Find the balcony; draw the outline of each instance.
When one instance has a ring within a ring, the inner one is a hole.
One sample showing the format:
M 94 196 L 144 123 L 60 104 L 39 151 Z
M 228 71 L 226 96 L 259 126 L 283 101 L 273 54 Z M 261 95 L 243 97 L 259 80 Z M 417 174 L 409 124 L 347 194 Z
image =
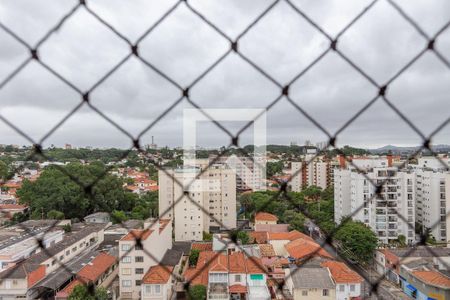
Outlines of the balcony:
M 226 283 L 209 283 L 208 292 L 208 299 L 224 300 L 229 299 L 228 284 Z

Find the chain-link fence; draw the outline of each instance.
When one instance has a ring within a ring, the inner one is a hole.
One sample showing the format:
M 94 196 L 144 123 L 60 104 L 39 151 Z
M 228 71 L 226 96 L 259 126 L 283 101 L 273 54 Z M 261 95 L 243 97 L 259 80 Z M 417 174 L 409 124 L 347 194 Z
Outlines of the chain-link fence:
M 349 29 L 357 25 L 379 0 L 372 1 L 363 9 L 340 31 L 335 35 L 331 35 L 317 23 L 298 5 L 289 0 L 276 0 L 269 5 L 234 39 L 188 1 L 178 1 L 169 9 L 136 40 L 132 41 L 104 19 L 90 6 L 90 5 L 89 1 L 81 0 L 73 7 L 43 36 L 32 46 L 0 20 L 0 28 L 18 42 L 28 49 L 29 56 L 5 78 L 0 83 L 0 91 L 4 88 L 32 62 L 37 63 L 79 95 L 79 104 L 54 126 L 39 140 L 33 139 L 5 117 L 0 115 L 2 121 L 34 146 L 28 158 L 38 157 L 48 159 L 42 145 L 51 136 L 70 118 L 83 107 L 87 107 L 127 136 L 133 145 L 119 159 L 126 158 L 131 152 L 136 151 L 145 157 L 148 163 L 170 176 L 166 169 L 151 157 L 142 145 L 142 137 L 184 101 L 202 111 L 202 107 L 191 98 L 190 90 L 206 77 L 228 56 L 234 54 L 260 74 L 278 87 L 279 93 L 266 107 L 267 112 L 283 99 L 293 106 L 300 116 L 310 120 L 328 139 L 327 147 L 305 163 L 311 164 L 314 159 L 329 149 L 334 149 L 346 159 L 347 163 L 361 172 L 376 191 L 371 200 L 381 193 L 388 180 L 376 182 L 371 178 L 337 147 L 336 142 L 342 132 L 360 116 L 376 103 L 383 102 L 406 124 L 421 138 L 422 146 L 405 160 L 405 164 L 409 159 L 417 156 L 424 150 L 431 152 L 448 171 L 448 166 L 433 150 L 431 141 L 450 121 L 449 117 L 430 134 L 426 136 L 418 126 L 389 99 L 388 91 L 390 86 L 415 63 L 427 53 L 432 53 L 446 68 L 450 69 L 450 62 L 435 46 L 437 41 L 450 25 L 450 19 L 433 35 L 427 34 L 415 20 L 394 0 L 385 1 L 425 39 L 423 47 L 417 49 L 416 55 L 405 64 L 388 80 L 380 83 L 370 75 L 350 57 L 339 48 L 339 40 Z M 130 47 L 128 53 L 121 59 L 97 81 L 92 83 L 90 88 L 84 90 L 71 82 L 68 78 L 40 59 L 40 50 L 54 33 L 60 30 L 75 13 L 84 10 Z M 328 47 L 294 76 L 285 84 L 281 83 L 247 55 L 240 51 L 240 41 L 281 2 L 288 5 L 300 18 L 309 24 L 328 41 Z M 181 5 L 215 32 L 229 44 L 229 48 L 204 70 L 188 86 L 183 86 L 140 54 L 140 44 L 170 17 Z M 151 69 L 179 91 L 179 97 L 173 100 L 167 109 L 137 135 L 132 134 L 105 114 L 91 102 L 91 94 L 132 57 L 140 61 L 142 65 Z M 358 111 L 333 133 L 328 130 L 301 106 L 291 98 L 290 87 L 323 60 L 330 53 L 334 53 L 344 60 L 353 69 L 367 80 L 377 91 L 364 107 Z M 255 121 L 250 121 L 235 134 L 231 133 L 222 123 L 203 112 L 205 116 L 228 136 L 228 146 L 197 175 L 197 179 L 211 166 L 235 148 L 243 155 L 253 159 L 251 155 L 239 146 L 239 138 Z M 93 188 L 113 167 L 109 167 L 91 183 L 87 184 L 63 167 L 54 166 L 81 186 L 86 196 L 93 197 Z M 227 228 L 220 220 L 213 216 L 187 193 L 176 199 L 166 211 L 158 212 L 163 219 L 175 205 L 186 198 L 223 228 Z M 288 182 L 280 182 L 280 188 L 271 201 L 292 201 L 288 193 Z M 327 232 L 321 247 L 327 246 L 334 248 L 333 235 L 346 223 L 347 218 L 330 232 Z M 368 278 L 367 274 L 356 269 L 370 286 L 370 290 L 376 294 L 383 275 L 376 279 Z M 156 259 L 151 250 L 142 247 L 141 236 L 132 232 L 135 239 L 135 246 L 128 250 L 119 260 L 136 247 L 140 247 L 151 258 Z M 185 288 L 189 291 L 191 281 L 200 275 L 198 271 L 187 280 L 178 274 L 172 274 L 179 281 L 184 282 Z M 267 269 L 251 256 L 247 257 L 264 273 L 268 273 Z M 44 246 L 41 239 L 37 239 L 40 249 L 50 257 L 52 256 Z M 313 219 L 305 208 L 300 206 L 298 211 Z M 95 288 L 91 282 L 85 282 L 89 287 L 89 291 L 94 295 Z M 57 261 L 69 273 L 73 273 L 68 265 Z M 412 226 L 404 216 L 398 214 L 399 219 Z M 419 243 L 424 245 L 427 237 L 423 235 Z M 364 206 L 355 209 L 351 215 L 357 214 Z M 204 266 L 205 268 L 216 259 L 212 257 Z M 285 288 L 281 283 L 278 289 L 284 294 Z M 183 187 L 183 183 L 174 178 L 176 184 Z M 56 222 L 46 230 L 51 230 L 56 226 Z M 299 174 L 303 170 L 298 170 L 291 178 Z M 173 273 L 169 268 L 164 267 L 168 273 Z M 341 257 L 345 261 L 349 262 L 347 257 Z M 439 221 L 433 226 L 438 226 Z M 427 247 L 428 251 L 434 251 Z

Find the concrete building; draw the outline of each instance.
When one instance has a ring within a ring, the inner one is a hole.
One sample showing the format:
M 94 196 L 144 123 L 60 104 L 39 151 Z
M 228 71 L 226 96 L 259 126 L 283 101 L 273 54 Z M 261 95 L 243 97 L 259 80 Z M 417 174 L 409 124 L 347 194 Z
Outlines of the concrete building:
M 424 168 L 419 168 L 415 171 L 416 175 L 416 195 L 417 207 L 416 214 L 417 222 L 423 226 L 423 229 L 430 229 L 433 236 L 439 242 L 450 242 L 450 236 L 447 236 L 447 229 L 450 228 L 450 173 L 438 169 L 433 170 Z M 419 159 L 419 164 L 426 165 L 426 163 L 420 160 L 429 161 L 423 159 Z M 434 166 L 442 166 L 435 163 Z
M 147 300 L 165 300 L 172 299 L 172 275 L 173 267 L 167 266 L 155 265 L 150 268 L 145 275 L 142 280 L 141 297 L 140 299 Z
M 144 224 L 144 229 L 133 229 L 119 241 L 119 257 L 121 257 L 119 264 L 120 295 L 121 299 L 141 299 L 142 285 L 143 278 L 150 268 L 158 265 L 162 260 L 167 250 L 172 248 L 172 224 L 170 220 L 166 219 L 163 219 Z M 135 244 L 138 237 L 141 241 L 141 246 Z M 147 289 L 144 291 L 148 294 Z
M 415 241 L 415 234 L 414 230 L 415 226 L 415 174 L 408 171 L 399 171 L 393 167 L 387 167 L 379 168 L 378 167 L 367 170 L 364 174 L 354 168 L 341 170 L 335 170 L 334 174 L 335 186 L 335 222 L 339 223 L 343 216 L 347 216 L 351 215 L 353 220 L 358 220 L 369 226 L 377 235 L 380 241 L 386 244 L 392 240 L 397 240 L 399 235 L 404 235 L 407 242 L 412 243 Z M 372 182 L 376 184 L 384 184 L 379 194 L 376 194 L 376 188 Z
M 310 186 L 317 186 L 323 189 L 325 189 L 333 184 L 333 164 L 327 159 L 323 157 L 314 157 L 313 155 L 307 154 L 304 158 L 304 160 L 299 162 L 291 162 L 291 174 L 292 178 L 289 184 L 291 186 L 291 190 L 295 192 L 300 192 L 304 188 Z
M 331 276 L 331 274 L 328 268 L 307 266 L 303 266 L 301 267 L 291 267 L 290 269 L 286 269 L 286 286 L 294 300 L 304 299 L 323 300 L 329 300 L 336 299 L 336 287 Z
M 110 217 L 109 213 L 103 212 L 99 212 L 88 215 L 84 219 L 87 224 L 88 223 L 106 223 L 106 224 L 110 222 Z
M 201 168 L 184 168 L 180 169 L 159 171 L 159 213 L 161 218 L 169 218 L 174 221 L 175 241 L 185 241 L 196 240 L 198 241 L 203 239 L 203 232 L 213 232 L 222 229 L 229 229 L 236 228 L 236 175 L 231 169 L 226 166 L 221 164 L 211 166 L 200 175 L 200 179 L 195 177 L 201 173 Z
M 41 297 L 41 294 L 47 294 L 49 291 L 49 286 L 40 284 L 51 274 L 60 270 L 65 270 L 61 265 L 67 264 L 72 260 L 80 256 L 80 254 L 90 251 L 99 245 L 104 240 L 104 224 L 87 224 L 89 225 L 72 226 L 73 230 L 71 233 L 67 233 L 64 239 L 43 251 L 32 255 L 28 258 L 12 267 L 8 271 L 0 273 L 0 299 L 15 299 L 20 298 L 33 299 Z M 51 288 L 49 292 L 54 292 Z

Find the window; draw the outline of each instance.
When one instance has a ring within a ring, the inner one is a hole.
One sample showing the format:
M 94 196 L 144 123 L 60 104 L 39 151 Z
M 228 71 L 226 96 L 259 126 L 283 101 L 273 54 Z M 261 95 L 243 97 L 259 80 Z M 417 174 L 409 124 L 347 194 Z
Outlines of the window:
M 131 268 L 122 268 L 122 275 L 131 275 Z
M 240 282 L 241 280 L 241 275 L 235 275 L 235 280 L 236 282 Z
M 131 257 L 129 256 L 124 256 L 122 259 L 122 263 L 131 263 Z
M 143 250 L 143 246 L 141 245 L 137 245 L 136 243 L 135 248 L 135 250 Z
M 339 290 L 340 292 L 344 292 L 345 290 L 345 285 L 339 285 Z
M 323 289 L 322 293 L 324 297 L 325 296 L 329 296 L 329 290 L 327 289 Z
M 143 262 L 144 261 L 144 257 L 142 256 L 136 256 L 135 258 L 135 262 Z
M 136 286 L 140 286 L 141 284 L 141 280 L 136 280 L 135 283 Z
M 210 282 L 227 282 L 227 273 L 210 273 L 209 280 L 210 278 Z
M 355 285 L 353 284 L 351 285 L 350 286 L 350 291 L 353 292 L 355 291 Z
M 159 285 L 154 285 L 154 294 L 161 294 L 161 286 Z
M 70 253 L 70 250 L 67 250 L 65 254 L 66 254 L 67 257 Z
M 143 268 L 136 268 L 135 270 L 135 274 L 143 274 Z
M 122 280 L 122 286 L 125 287 L 131 287 L 131 280 Z
M 250 277 L 251 280 L 263 280 L 263 275 L 261 274 L 251 274 Z
M 128 244 L 123 244 L 122 243 L 121 248 L 122 251 L 126 251 L 130 249 L 130 245 Z
M 308 291 L 307 290 L 303 290 L 302 292 L 302 296 L 308 296 Z

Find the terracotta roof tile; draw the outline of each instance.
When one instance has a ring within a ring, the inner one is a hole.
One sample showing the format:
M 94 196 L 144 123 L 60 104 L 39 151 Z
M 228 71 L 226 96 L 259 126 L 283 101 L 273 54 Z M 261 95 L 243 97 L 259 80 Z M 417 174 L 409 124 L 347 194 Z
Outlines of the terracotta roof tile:
M 264 212 L 257 212 L 255 216 L 255 221 L 278 221 L 278 217 L 272 214 Z
M 296 230 L 292 230 L 294 231 L 286 232 L 269 232 L 268 235 L 268 240 L 288 240 L 292 241 L 301 238 L 308 240 L 313 241 L 313 239 L 307 235 Z
M 319 256 L 327 258 L 333 258 L 326 250 L 320 247 L 320 245 L 310 240 L 301 238 L 290 242 L 284 246 L 289 254 L 289 256 L 298 259 L 303 259 L 308 257 L 312 255 L 315 256 Z
M 271 244 L 261 244 L 259 245 L 261 256 L 264 257 L 271 257 L 276 256 L 275 250 Z
M 321 264 L 321 265 L 325 267 L 328 267 L 334 280 L 338 283 L 359 283 L 363 281 L 363 278 L 357 273 L 349 268 L 345 263 L 334 261 L 326 261 Z
M 246 257 L 246 264 L 247 274 L 257 274 L 266 273 L 267 271 L 266 267 L 265 267 L 260 258 L 254 257 Z
M 212 242 L 204 242 L 202 243 L 192 243 L 191 249 L 195 250 L 206 251 L 212 251 Z
M 255 243 L 262 244 L 267 243 L 268 233 L 269 232 L 263 232 L 251 231 L 253 232 L 249 232 L 250 237 L 252 242 L 257 242 Z
M 169 280 L 173 270 L 173 267 L 169 266 L 165 266 L 157 265 L 149 268 L 149 269 L 142 279 L 142 283 L 145 284 L 166 284 Z
M 80 280 L 76 279 L 72 281 L 65 287 L 65 288 L 61 290 L 56 294 L 56 298 L 68 298 L 68 297 L 72 292 L 74 288 L 78 285 L 82 284 L 82 282 Z
M 437 271 L 433 270 L 423 270 L 419 271 L 412 271 L 412 274 L 417 278 L 428 284 L 448 288 L 450 287 L 450 278 Z
M 242 294 L 247 293 L 247 287 L 239 284 L 234 284 L 229 287 L 229 292 L 232 293 L 238 293 Z
M 121 238 L 121 241 L 131 241 L 135 240 L 139 238 L 142 240 L 145 240 L 152 234 L 153 230 L 148 229 L 144 230 L 140 229 L 132 229 L 128 234 Z
M 94 282 L 103 274 L 113 265 L 114 265 L 117 259 L 116 257 L 102 252 L 95 257 L 91 262 L 83 267 L 76 275 L 88 281 L 92 281 Z
M 203 285 L 208 285 L 208 273 L 211 268 L 215 265 L 215 260 L 219 259 L 218 257 L 222 256 L 226 258 L 226 254 L 218 254 L 212 251 L 201 251 L 195 268 L 188 268 L 185 272 L 185 278 L 190 281 L 193 286 L 198 284 Z
M 240 252 L 235 252 L 228 256 L 229 262 L 229 272 L 232 273 L 246 273 L 245 257 L 244 253 Z

